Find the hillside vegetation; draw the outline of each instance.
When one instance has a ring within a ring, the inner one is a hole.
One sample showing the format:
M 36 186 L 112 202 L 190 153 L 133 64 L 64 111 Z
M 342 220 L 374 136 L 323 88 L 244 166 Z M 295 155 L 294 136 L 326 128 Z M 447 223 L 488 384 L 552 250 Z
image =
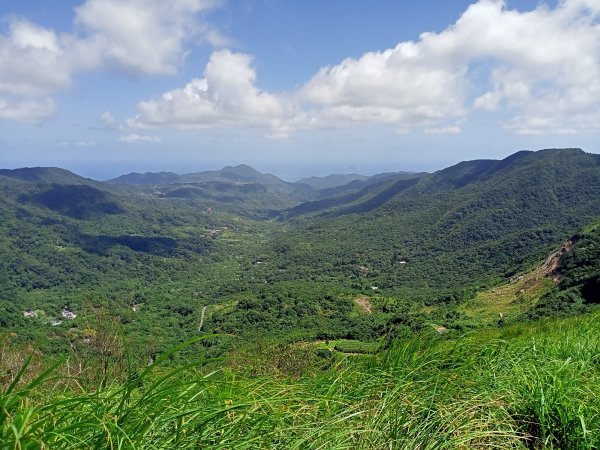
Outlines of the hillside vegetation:
M 356 285 L 372 285 L 387 289 L 399 296 L 428 299 L 468 287 L 478 288 L 495 284 L 529 268 L 597 216 L 600 208 L 600 168 L 598 156 L 575 150 L 548 150 L 537 152 L 521 152 L 501 161 L 474 161 L 461 164 L 415 180 L 390 182 L 374 191 L 365 192 L 364 197 L 344 206 L 326 208 L 295 220 L 290 231 L 275 239 L 269 255 L 281 270 L 270 281 L 299 278 L 320 280 L 333 279 L 353 280 Z
M 0 419 L 0 440 L 4 448 L 264 448 L 393 449 L 416 448 L 537 448 L 596 449 L 600 444 L 600 373 L 597 366 L 600 356 L 600 319 L 597 315 L 516 325 L 499 330 L 487 330 L 450 340 L 427 334 L 391 342 L 389 349 L 376 355 L 342 356 L 295 346 L 266 345 L 249 359 L 241 352 L 232 354 L 226 366 L 199 357 L 178 369 L 160 369 L 158 361 L 139 372 L 125 370 L 122 384 L 110 379 L 90 385 L 86 381 L 90 373 L 74 373 L 75 367 L 67 362 L 51 367 L 29 382 L 19 383 L 19 377 L 28 377 L 27 368 L 5 381 Z
M 110 311 L 143 350 L 138 356 L 143 361 L 197 335 L 201 314 L 206 313 L 201 331 L 251 336 L 266 333 L 290 341 L 300 339 L 345 339 L 367 341 L 433 326 L 449 329 L 462 329 L 497 323 L 501 312 L 506 320 L 586 311 L 596 302 L 597 266 L 581 263 L 591 271 L 583 283 L 578 263 L 568 263 L 568 258 L 579 260 L 583 246 L 596 228 L 589 225 L 600 213 L 600 159 L 575 148 L 518 153 L 500 161 L 467 161 L 432 174 L 389 174 L 351 181 L 349 190 L 338 186 L 338 196 L 327 197 L 304 203 L 288 193 L 305 189 L 305 184 L 287 183 L 246 166 L 227 167 L 223 170 L 178 176 L 175 184 L 155 185 L 135 184 L 171 180 L 168 174 L 127 175 L 119 181 L 133 184 L 98 183 L 60 169 L 36 168 L 0 172 L 0 227 L 1 327 L 17 334 L 19 342 L 33 342 L 44 351 L 60 353 L 83 343 L 98 311 Z M 510 295 L 485 295 L 541 264 L 560 244 L 575 236 L 574 250 L 564 258 L 565 273 L 559 286 L 545 277 L 535 290 L 518 279 Z M 222 339 L 210 345 L 216 356 L 230 345 Z M 358 298 L 366 298 L 371 306 L 367 312 L 355 305 Z M 78 317 L 65 319 L 69 311 Z
M 244 165 L 190 174 L 130 174 L 103 184 L 54 167 L 0 170 L 0 449 L 163 448 L 330 448 L 334 449 L 475 448 L 592 449 L 600 447 L 600 157 L 573 148 L 517 153 L 501 161 L 468 161 L 431 174 L 394 173 L 370 177 L 329 177 L 292 184 Z

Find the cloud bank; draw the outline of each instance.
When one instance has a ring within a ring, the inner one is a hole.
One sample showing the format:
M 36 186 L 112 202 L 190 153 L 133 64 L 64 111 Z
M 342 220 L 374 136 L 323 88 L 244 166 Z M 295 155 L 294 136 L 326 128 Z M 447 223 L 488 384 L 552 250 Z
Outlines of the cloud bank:
M 31 122 L 41 121 L 55 115 L 57 108 L 52 96 L 56 92 L 69 87 L 75 74 L 87 71 L 109 68 L 137 76 L 174 74 L 185 58 L 188 40 L 199 37 L 214 43 L 226 42 L 218 33 L 200 20 L 198 15 L 219 3 L 214 0 L 174 0 L 167 2 L 136 0 L 88 0 L 76 9 L 74 21 L 76 32 L 60 34 L 51 29 L 45 28 L 18 17 L 9 18 L 7 34 L 0 35 L 0 118 Z
M 284 129 L 344 127 L 359 124 L 388 124 L 404 130 L 418 128 L 428 133 L 458 133 L 463 119 L 475 110 L 482 114 L 500 112 L 505 116 L 504 127 L 516 133 L 566 133 L 598 128 L 600 123 L 597 105 L 600 99 L 600 0 L 566 0 L 551 8 L 543 4 L 534 10 L 525 12 L 508 9 L 503 1 L 481 0 L 469 7 L 455 23 L 440 33 L 423 33 L 418 40 L 401 42 L 391 49 L 367 53 L 356 59 L 349 58 L 335 65 L 322 68 L 298 90 L 284 94 L 269 93 L 258 89 L 250 55 L 221 51 L 213 54 L 202 78 L 194 79 L 185 87 L 164 93 L 160 98 L 139 102 L 137 116 L 129 122 L 133 127 L 156 126 L 191 128 L 195 127 L 232 126 L 271 128 L 276 136 Z
M 457 134 L 473 114 L 488 116 L 514 134 L 573 133 L 600 128 L 600 0 L 561 0 L 554 8 L 542 3 L 532 11 L 510 10 L 502 0 L 481 0 L 469 6 L 456 22 L 439 33 L 423 33 L 417 40 L 400 42 L 392 48 L 371 52 L 320 69 L 297 90 L 274 93 L 260 87 L 252 55 L 226 50 L 214 51 L 201 75 L 180 87 L 137 103 L 137 114 L 125 123 L 130 130 L 156 128 L 204 129 L 214 127 L 257 128 L 273 139 L 284 139 L 294 130 L 383 125 L 404 131 L 417 130 L 432 134 Z M 203 12 L 219 4 L 211 0 L 175 0 L 168 2 L 141 0 L 88 0 L 75 10 L 75 33 L 62 34 L 18 18 L 11 19 L 6 35 L 0 35 L 0 119 L 36 122 L 53 116 L 58 109 L 52 94 L 69 87 L 76 72 L 110 68 L 137 76 L 173 75 L 180 68 L 193 40 L 200 38 L 222 47 L 227 41 L 201 17 Z

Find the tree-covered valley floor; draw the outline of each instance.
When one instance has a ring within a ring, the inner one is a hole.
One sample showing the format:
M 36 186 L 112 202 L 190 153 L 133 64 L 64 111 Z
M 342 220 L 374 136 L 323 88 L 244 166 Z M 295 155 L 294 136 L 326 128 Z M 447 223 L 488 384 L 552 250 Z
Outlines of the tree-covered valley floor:
M 518 153 L 500 161 L 468 161 L 432 174 L 385 174 L 328 187 L 286 182 L 244 166 L 183 176 L 148 174 L 119 177 L 128 184 L 99 183 L 60 169 L 41 168 L 0 171 L 0 333 L 3 337 L 0 363 L 2 439 L 7 448 L 201 448 L 471 448 L 475 447 L 592 448 L 598 445 L 598 306 L 600 298 L 600 157 L 573 148 Z

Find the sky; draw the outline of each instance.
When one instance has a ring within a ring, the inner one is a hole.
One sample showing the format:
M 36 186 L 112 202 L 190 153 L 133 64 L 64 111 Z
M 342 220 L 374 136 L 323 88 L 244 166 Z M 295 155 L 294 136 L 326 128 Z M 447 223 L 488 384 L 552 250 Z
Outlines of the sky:
M 600 152 L 600 0 L 373 0 L 63 0 L 51 3 L 46 0 L 0 0 L 0 167 L 58 166 L 95 179 L 109 179 L 124 173 L 152 171 L 194 172 L 243 163 L 292 181 L 304 176 L 355 172 L 366 174 L 394 171 L 433 171 L 464 160 L 505 157 L 519 150 L 575 146 L 593 153 Z

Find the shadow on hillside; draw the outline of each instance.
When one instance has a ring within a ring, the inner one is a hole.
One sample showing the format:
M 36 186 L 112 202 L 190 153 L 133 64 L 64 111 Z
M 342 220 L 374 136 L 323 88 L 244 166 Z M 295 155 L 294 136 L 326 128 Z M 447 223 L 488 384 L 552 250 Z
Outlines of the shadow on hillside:
M 80 234 L 77 239 L 77 244 L 87 252 L 102 255 L 107 255 L 112 248 L 116 246 L 124 246 L 135 251 L 160 256 L 170 256 L 174 255 L 178 247 L 176 239 L 166 237 L 151 237 L 123 235 L 119 236 L 107 235 L 100 235 L 96 236 L 83 234 Z
M 86 185 L 54 185 L 43 191 L 23 196 L 19 199 L 23 203 L 29 203 L 44 207 L 63 215 L 82 220 L 89 219 L 104 214 L 118 214 L 124 212 L 124 209 L 115 201 L 111 199 L 108 193 L 102 191 Z

